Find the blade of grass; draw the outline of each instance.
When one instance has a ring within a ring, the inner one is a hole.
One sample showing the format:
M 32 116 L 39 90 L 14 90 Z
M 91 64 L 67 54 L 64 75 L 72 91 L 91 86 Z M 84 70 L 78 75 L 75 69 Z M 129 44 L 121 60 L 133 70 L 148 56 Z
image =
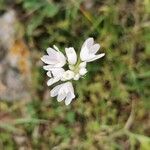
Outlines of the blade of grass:
M 49 121 L 43 119 L 29 118 L 20 118 L 22 119 L 17 119 L 13 121 L 13 125 L 23 124 L 30 123 L 32 124 L 45 123 Z
M 9 124 L 5 123 L 0 123 L 0 128 L 10 132 L 18 132 L 18 129 L 15 127 Z

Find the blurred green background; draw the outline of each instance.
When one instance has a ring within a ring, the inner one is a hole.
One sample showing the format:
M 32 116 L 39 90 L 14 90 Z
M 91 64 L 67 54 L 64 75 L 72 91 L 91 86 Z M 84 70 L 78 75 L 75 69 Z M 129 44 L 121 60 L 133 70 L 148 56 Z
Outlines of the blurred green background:
M 0 101 L 0 150 L 33 150 L 47 150 L 51 149 L 56 150 L 66 149 L 97 150 L 138 150 L 136 149 L 146 150 L 150 150 L 150 116 L 149 112 L 150 106 L 150 17 L 150 0 L 13 0 L 0 0 L 0 13 L 3 14 L 9 9 L 15 9 L 21 28 L 21 33 L 17 34 L 23 34 L 23 38 L 29 50 L 31 57 L 31 100 L 23 100 L 8 102 L 4 100 Z M 72 46 L 79 52 L 82 44 L 87 37 L 93 37 L 97 42 L 101 44 L 101 52 L 105 52 L 106 56 L 101 59 L 88 64 L 88 73 L 86 77 L 75 83 L 75 93 L 77 97 L 69 106 L 65 106 L 63 102 L 58 103 L 55 98 L 52 99 L 49 95 L 50 88 L 46 84 L 47 79 L 46 73 L 42 68 L 42 63 L 39 58 L 45 54 L 46 48 L 55 44 L 63 51 L 65 47 Z

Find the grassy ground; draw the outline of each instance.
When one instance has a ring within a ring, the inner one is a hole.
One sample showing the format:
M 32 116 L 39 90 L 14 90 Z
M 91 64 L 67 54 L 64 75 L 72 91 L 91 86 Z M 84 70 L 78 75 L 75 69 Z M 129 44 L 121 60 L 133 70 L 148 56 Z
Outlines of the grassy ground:
M 137 149 L 146 150 L 150 150 L 150 123 L 149 119 L 150 99 L 150 30 L 150 0 L 97 0 L 62 0 L 64 1 L 57 0 L 53 1 L 45 0 L 20 0 L 10 1 L 0 0 L 0 11 L 3 12 L 10 7 L 15 9 L 24 29 L 24 37 L 31 53 L 33 66 L 32 67 L 32 101 L 25 100 L 9 103 L 4 101 L 0 101 L 0 112 L 1 116 L 0 125 L 0 149 L 5 150 L 22 149 L 20 148 L 45 150 L 52 149 L 56 150 L 65 149 L 88 149 L 93 150 L 97 149 L 120 150 L 126 149 L 137 150 Z M 56 100 L 49 97 L 49 90 L 46 86 L 46 75 L 41 66 L 40 57 L 44 54 L 47 47 L 55 44 L 63 50 L 66 46 L 74 46 L 79 53 L 82 42 L 88 37 L 94 37 L 101 45 L 101 51 L 106 53 L 105 57 L 88 65 L 88 75 L 75 84 L 77 97 L 67 108 L 63 103 L 58 103 Z

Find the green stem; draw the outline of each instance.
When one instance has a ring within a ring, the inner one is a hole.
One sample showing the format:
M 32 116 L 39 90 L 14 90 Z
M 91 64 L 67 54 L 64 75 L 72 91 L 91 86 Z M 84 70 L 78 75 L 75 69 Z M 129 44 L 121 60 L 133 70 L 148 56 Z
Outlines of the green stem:
M 78 73 L 79 69 L 78 71 L 79 67 L 80 62 L 81 64 L 81 60 L 79 58 L 78 60 L 75 66 L 74 65 L 74 70 L 72 70 L 76 73 Z

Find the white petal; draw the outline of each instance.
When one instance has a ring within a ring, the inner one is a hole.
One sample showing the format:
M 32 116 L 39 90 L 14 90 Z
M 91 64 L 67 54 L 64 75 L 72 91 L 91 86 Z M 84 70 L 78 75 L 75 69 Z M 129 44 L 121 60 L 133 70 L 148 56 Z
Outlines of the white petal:
M 99 50 L 100 46 L 99 44 L 94 44 L 94 39 L 92 38 L 88 38 L 84 43 L 81 49 L 80 56 L 81 60 L 86 62 L 90 62 L 100 58 L 104 56 L 105 55 L 100 55 L 102 54 L 98 55 L 95 55 L 98 50 Z
M 65 105 L 69 105 L 71 102 L 73 98 L 72 97 L 70 91 L 67 95 L 66 99 L 65 100 Z
M 85 68 L 86 66 L 86 62 L 83 62 L 79 64 L 80 69 L 81 68 Z
M 51 71 L 48 71 L 47 74 L 48 77 L 52 77 L 52 75 Z
M 42 67 L 44 68 L 43 69 L 48 71 L 52 69 L 53 67 L 53 65 L 46 65 Z
M 50 86 L 55 83 L 59 81 L 61 79 L 57 78 L 52 78 L 47 81 L 47 85 Z
M 94 43 L 94 39 L 90 37 L 91 38 L 89 38 L 84 42 L 83 46 L 85 46 L 85 44 L 88 48 L 91 47 Z
M 95 54 L 96 54 L 96 52 L 100 49 L 100 45 L 98 44 L 94 44 L 90 49 L 90 51 L 88 52 Z
M 69 91 L 71 91 L 71 92 L 74 96 L 74 90 L 73 86 L 71 82 L 66 82 L 66 85 Z
M 56 97 L 54 96 L 58 95 L 59 89 L 64 85 L 62 84 L 55 86 L 50 92 L 51 97 Z
M 87 73 L 87 69 L 85 68 L 81 68 L 79 71 L 80 76 L 81 75 L 85 75 Z
M 83 61 L 87 60 L 89 56 L 89 48 L 88 50 L 87 46 L 85 46 L 81 49 L 80 54 L 80 59 Z
M 67 94 L 67 96 L 65 100 L 65 105 L 69 105 L 73 99 L 74 97 L 75 99 L 75 95 L 70 92 Z
M 79 80 L 80 76 L 80 74 L 76 74 L 73 79 L 75 80 Z
M 52 75 L 55 77 L 61 77 L 65 71 L 63 68 L 55 67 L 55 68 L 51 65 L 46 65 L 42 67 L 44 68 L 42 69 L 48 70 L 47 75 L 50 77 L 52 77 Z
M 106 53 L 101 53 L 103 54 L 96 55 L 91 59 L 90 59 L 85 62 L 91 62 L 103 57 L 105 54 Z
M 57 58 L 58 62 L 57 67 L 63 67 L 66 63 L 66 58 L 63 53 L 59 51 L 57 55 Z
M 58 94 L 57 99 L 58 102 L 60 102 L 65 99 L 66 95 L 66 93 L 60 93 L 62 94 Z
M 41 59 L 44 63 L 49 64 L 55 64 L 56 62 L 56 61 L 55 57 L 52 57 L 48 55 L 43 55 L 45 56 L 41 57 Z
M 55 46 L 53 46 L 57 49 L 56 50 L 50 47 L 48 49 L 47 47 L 47 51 L 48 55 L 44 55 L 41 59 L 44 63 L 49 64 L 54 66 L 52 67 L 61 67 L 65 65 L 66 63 L 66 58 L 63 53 L 59 51 L 59 49 Z
M 62 84 L 61 84 L 53 88 L 50 93 L 52 97 L 57 96 L 57 101 L 61 101 L 65 99 L 65 104 L 67 105 L 71 103 L 69 102 L 71 102 L 74 97 L 75 99 L 74 90 L 71 82 L 67 82 Z
M 66 98 L 65 101 L 65 105 L 69 105 L 71 102 L 73 98 L 72 98 L 70 93 L 69 93 Z
M 74 71 L 68 70 L 64 72 L 62 76 L 62 80 L 61 78 L 62 81 L 71 80 L 73 77 L 74 79 L 74 74 L 76 73 L 72 72 Z
M 65 71 L 63 68 L 54 68 L 51 70 L 54 77 L 61 77 Z
M 69 65 L 69 69 L 72 70 L 76 69 L 75 68 L 75 66 L 73 65 Z
M 73 47 L 69 47 L 71 48 L 65 48 L 65 50 L 68 60 L 69 64 L 73 65 L 76 64 L 77 60 L 77 55 Z
M 83 44 L 81 48 L 80 55 L 81 60 L 84 61 L 86 60 L 89 54 L 89 51 L 92 46 L 94 43 L 94 39 L 92 38 L 88 38 Z
M 57 52 L 57 51 L 50 47 L 48 48 L 46 49 L 48 50 L 46 50 L 49 56 L 50 54 L 50 56 L 53 55 L 51 56 L 56 56 Z
M 56 49 L 57 56 L 56 54 L 56 56 L 58 61 L 65 64 L 66 62 L 66 57 L 64 55 L 59 49 L 56 45 L 53 45 L 54 49 Z

